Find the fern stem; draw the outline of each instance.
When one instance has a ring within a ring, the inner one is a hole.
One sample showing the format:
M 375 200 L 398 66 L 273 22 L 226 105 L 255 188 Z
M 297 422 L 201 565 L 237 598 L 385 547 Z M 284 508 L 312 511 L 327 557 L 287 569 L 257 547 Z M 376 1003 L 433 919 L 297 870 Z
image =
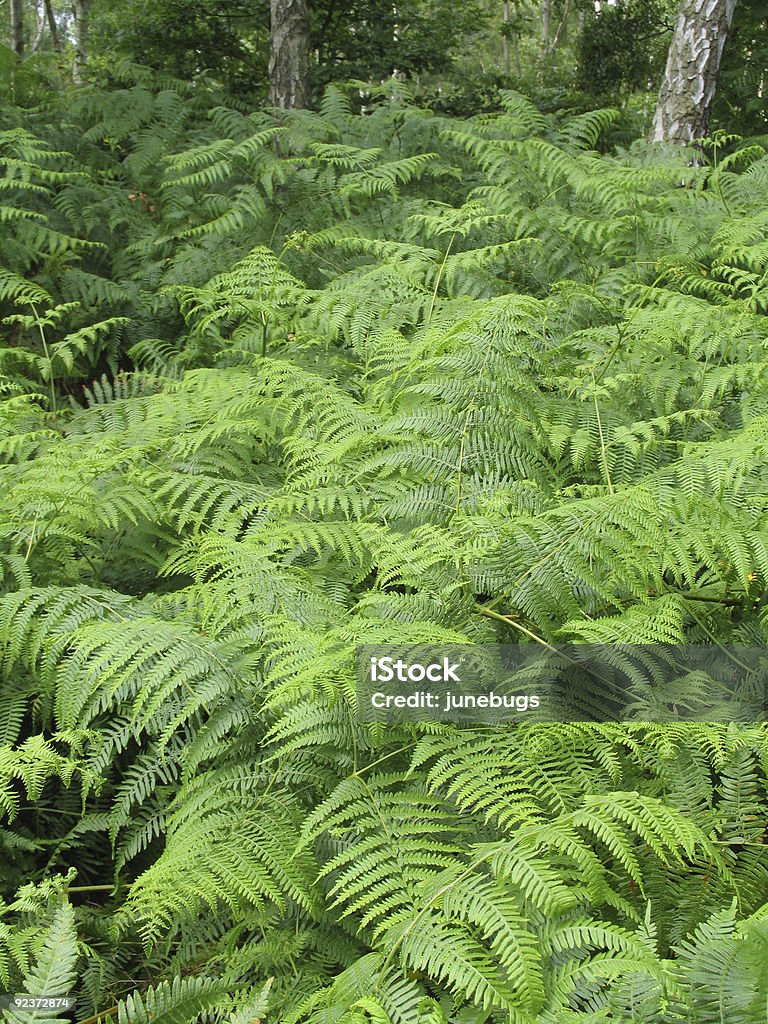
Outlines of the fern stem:
M 77 1024 L 93 1024 L 106 1016 L 111 1016 L 115 1014 L 119 1011 L 119 1005 L 115 1005 L 109 1008 L 82 1020 Z
M 486 350 L 478 378 L 473 391 L 472 400 L 468 406 L 462 430 L 457 470 L 457 490 L 454 517 L 459 515 L 462 497 L 463 477 L 463 466 L 466 442 L 471 417 L 477 408 L 477 398 L 481 382 L 485 372 L 491 350 L 490 344 Z M 460 555 L 460 570 L 464 560 Z
M 454 241 L 456 237 L 456 232 L 453 232 L 448 245 L 438 272 L 438 274 L 432 294 L 431 301 L 427 316 L 425 321 L 425 325 L 430 324 L 439 288 L 447 261 Z
M 610 495 L 614 495 L 614 488 L 611 481 L 607 458 L 606 445 L 605 440 L 596 392 L 594 393 L 594 402 L 601 447 L 601 457 L 605 476 Z
M 475 603 L 475 609 L 481 614 L 503 623 L 517 630 L 536 642 L 550 650 L 556 653 L 556 649 L 544 639 L 511 618 L 502 614 L 498 613 L 479 603 Z
M 353 774 L 358 777 L 364 772 L 366 772 L 395 756 L 403 753 L 413 748 L 416 744 L 412 743 L 399 748 L 356 770 Z
M 67 888 L 67 893 L 80 892 L 105 891 L 114 891 L 115 886 L 110 884 L 102 884 L 98 885 L 78 886 L 71 886 Z
M 692 607 L 690 609 L 691 614 L 701 629 L 705 632 L 716 647 L 732 662 L 747 672 L 751 671 L 750 667 L 733 654 L 730 650 L 719 641 L 717 637 L 701 619 L 696 614 Z
M 764 849 L 768 849 L 768 844 L 759 842 L 750 842 L 750 841 L 734 839 L 735 840 L 725 841 L 710 840 L 713 845 L 718 845 L 730 847 L 732 846 L 747 847 L 756 847 Z
M 567 661 L 573 665 L 579 667 L 579 662 L 553 646 L 545 640 L 516 621 L 511 617 L 496 613 L 486 606 L 476 603 L 475 607 L 480 613 L 512 627 Z M 593 678 L 602 681 L 608 688 L 607 692 L 613 688 L 612 682 L 597 672 L 592 672 Z
M 55 384 L 52 360 L 50 356 L 42 323 L 37 310 L 35 303 L 30 303 L 38 330 L 40 335 L 42 345 L 48 365 L 51 412 L 55 414 L 57 411 L 57 406 L 55 392 Z
M 679 594 L 685 599 L 700 601 L 727 607 L 738 607 L 742 605 L 742 598 L 738 597 L 719 597 L 711 595 L 700 594 L 692 591 L 686 591 L 674 588 L 668 588 L 667 592 Z
M 56 519 L 65 506 L 66 498 L 52 509 L 53 514 L 49 516 L 48 522 L 44 525 L 40 533 L 36 536 L 37 523 L 40 517 L 40 508 L 36 510 L 35 517 L 32 526 L 32 532 L 28 540 L 24 561 L 28 562 L 34 546 L 44 537 L 47 530 Z M 69 497 L 69 491 L 66 496 Z
M 601 381 L 622 344 L 627 329 L 632 323 L 635 318 L 643 308 L 652 292 L 663 279 L 666 274 L 662 273 L 656 277 L 652 283 L 647 287 L 640 300 L 632 310 L 631 316 L 622 324 L 617 322 L 616 327 L 618 336 L 616 341 L 609 352 L 607 359 L 602 369 L 596 378 L 594 383 L 598 383 Z

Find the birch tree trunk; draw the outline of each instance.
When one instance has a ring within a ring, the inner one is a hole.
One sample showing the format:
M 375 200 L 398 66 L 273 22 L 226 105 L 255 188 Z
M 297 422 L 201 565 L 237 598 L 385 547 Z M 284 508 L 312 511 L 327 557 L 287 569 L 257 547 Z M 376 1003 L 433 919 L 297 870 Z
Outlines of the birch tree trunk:
M 88 0 L 73 0 L 73 9 L 75 25 L 75 51 L 72 76 L 74 82 L 82 82 L 82 73 L 87 61 L 88 33 Z
M 45 25 L 45 20 L 42 11 L 39 10 L 39 5 L 32 6 L 35 17 L 36 26 L 32 43 L 30 49 L 32 54 L 37 52 L 41 42 Z
M 10 5 L 10 45 L 19 58 L 23 57 L 24 49 L 23 0 L 11 0 Z
M 310 42 L 310 32 L 309 13 L 306 0 L 270 0 L 271 20 L 271 46 L 269 66 L 270 92 L 270 102 L 273 106 L 287 109 L 308 107 L 310 99 L 309 64 Z
M 664 79 L 660 91 L 652 129 L 652 139 L 656 141 L 669 141 L 685 144 L 706 134 L 716 90 L 720 62 L 737 0 L 681 0 L 675 31 L 669 50 Z
M 509 16 L 509 0 L 504 0 L 503 5 L 503 24 L 502 51 L 502 65 L 504 74 L 509 76 L 510 70 L 510 44 L 508 32 Z

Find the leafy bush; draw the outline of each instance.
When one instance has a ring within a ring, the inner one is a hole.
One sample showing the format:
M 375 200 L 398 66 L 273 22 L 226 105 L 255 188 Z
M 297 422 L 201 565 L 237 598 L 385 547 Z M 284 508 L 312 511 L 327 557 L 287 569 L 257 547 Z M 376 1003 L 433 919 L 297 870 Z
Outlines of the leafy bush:
M 585 19 L 584 30 L 579 39 L 579 83 L 582 89 L 594 98 L 604 102 L 615 101 L 620 95 L 637 91 L 653 91 L 653 86 L 662 77 L 669 43 L 669 30 L 674 25 L 677 9 L 666 0 L 643 0 L 640 4 L 621 1 L 615 4 L 602 6 Z

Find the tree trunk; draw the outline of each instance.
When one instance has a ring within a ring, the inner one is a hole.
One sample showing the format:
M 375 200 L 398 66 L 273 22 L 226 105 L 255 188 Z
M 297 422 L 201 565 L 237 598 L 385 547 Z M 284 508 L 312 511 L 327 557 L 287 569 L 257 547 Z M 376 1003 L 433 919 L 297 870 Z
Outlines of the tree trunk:
M 24 49 L 23 0 L 11 0 L 10 5 L 10 45 L 19 58 L 23 57 Z
M 555 52 L 561 44 L 564 44 L 566 41 L 568 25 L 568 21 L 570 14 L 570 0 L 565 0 L 563 8 L 561 20 L 556 31 L 551 47 L 551 52 Z
M 545 57 L 549 52 L 550 35 L 551 11 L 551 0 L 543 0 L 542 9 L 542 53 Z
M 60 51 L 60 45 L 57 27 L 50 0 L 44 0 L 45 13 L 52 40 L 52 43 L 55 51 Z
M 41 43 L 45 25 L 45 19 L 44 14 L 37 3 L 33 8 L 36 25 L 33 40 L 30 49 L 31 53 L 35 54 L 38 50 Z
M 509 0 L 504 0 L 503 7 L 503 36 L 502 40 L 503 56 L 503 73 L 508 76 L 510 73 L 510 44 L 508 32 L 509 18 Z
M 269 66 L 270 92 L 270 102 L 273 106 L 287 109 L 308 107 L 310 100 L 309 68 L 310 32 L 309 14 L 306 0 L 271 0 L 271 48 Z
M 73 0 L 73 9 L 75 25 L 75 51 L 72 74 L 73 82 L 82 82 L 82 73 L 85 67 L 87 60 L 88 34 L 88 0 Z
M 670 46 L 664 78 L 660 91 L 652 129 L 652 140 L 657 141 L 669 141 L 685 144 L 707 133 L 721 59 L 737 0 L 681 0 L 675 32 Z

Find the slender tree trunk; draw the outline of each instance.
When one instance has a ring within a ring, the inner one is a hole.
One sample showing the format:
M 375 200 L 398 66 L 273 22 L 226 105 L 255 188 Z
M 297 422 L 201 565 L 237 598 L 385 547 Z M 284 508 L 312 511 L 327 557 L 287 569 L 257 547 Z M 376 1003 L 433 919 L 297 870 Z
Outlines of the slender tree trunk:
M 508 34 L 509 14 L 509 0 L 504 0 L 503 5 L 503 21 L 504 31 L 502 40 L 503 54 L 503 71 L 505 75 L 510 75 L 510 43 Z
M 33 7 L 36 25 L 33 40 L 31 44 L 30 50 L 32 54 L 37 52 L 41 43 L 45 25 L 45 18 L 39 2 Z
M 656 141 L 669 141 L 685 144 L 706 134 L 715 95 L 720 62 L 737 0 L 681 0 L 676 27 L 669 51 L 664 79 L 660 91 L 652 129 L 652 138 Z
M 287 109 L 308 107 L 310 102 L 309 59 L 310 31 L 309 14 L 306 0 L 271 0 L 271 48 L 269 66 L 270 92 L 270 102 L 273 106 Z
M 568 21 L 570 13 L 570 4 L 569 0 L 565 0 L 561 20 L 556 31 L 551 47 L 552 52 L 558 49 L 559 45 L 566 42 Z
M 546 56 L 549 50 L 551 14 L 551 0 L 543 0 L 542 7 L 542 53 Z
M 53 47 L 56 52 L 60 52 L 60 44 L 56 22 L 50 0 L 44 0 L 44 5 L 45 13 L 52 40 Z
M 87 62 L 88 36 L 88 0 L 73 0 L 73 9 L 75 25 L 75 53 L 73 65 L 72 77 L 74 82 L 81 82 L 83 71 Z
M 23 0 L 10 0 L 10 45 L 20 59 L 24 54 L 24 33 L 23 10 Z

